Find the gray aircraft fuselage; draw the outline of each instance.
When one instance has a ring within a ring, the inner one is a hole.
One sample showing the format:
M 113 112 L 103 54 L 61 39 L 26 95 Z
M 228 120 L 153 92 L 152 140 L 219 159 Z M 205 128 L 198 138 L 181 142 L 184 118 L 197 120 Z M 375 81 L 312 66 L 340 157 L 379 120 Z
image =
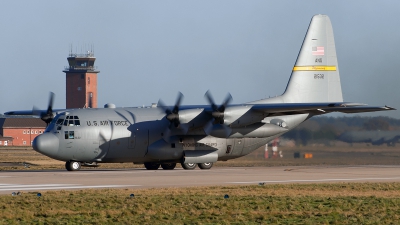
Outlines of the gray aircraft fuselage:
M 33 143 L 35 149 L 52 158 L 64 161 L 97 162 L 132 162 L 136 163 L 153 162 L 180 162 L 185 153 L 190 157 L 191 152 L 213 153 L 205 161 L 214 162 L 218 160 L 226 160 L 236 158 L 247 154 L 264 145 L 277 136 L 289 130 L 278 123 L 279 119 L 270 118 L 274 123 L 258 123 L 245 127 L 233 127 L 229 137 L 218 137 L 205 134 L 203 127 L 208 120 L 204 120 L 198 124 L 189 123 L 191 127 L 187 133 L 183 134 L 179 128 L 173 128 L 171 137 L 166 142 L 163 136 L 170 123 L 165 117 L 164 113 L 158 108 L 106 108 L 102 109 L 76 109 L 57 115 L 50 124 L 44 134 L 40 135 Z M 308 114 L 287 116 L 292 119 L 285 119 L 286 127 L 294 127 L 308 118 Z

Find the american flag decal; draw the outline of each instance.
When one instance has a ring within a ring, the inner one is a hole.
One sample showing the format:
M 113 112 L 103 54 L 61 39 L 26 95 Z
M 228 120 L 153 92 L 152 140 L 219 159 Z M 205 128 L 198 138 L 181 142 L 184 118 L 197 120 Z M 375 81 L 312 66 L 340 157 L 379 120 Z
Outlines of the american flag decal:
M 324 55 L 324 47 L 322 46 L 320 47 L 312 47 L 312 55 Z

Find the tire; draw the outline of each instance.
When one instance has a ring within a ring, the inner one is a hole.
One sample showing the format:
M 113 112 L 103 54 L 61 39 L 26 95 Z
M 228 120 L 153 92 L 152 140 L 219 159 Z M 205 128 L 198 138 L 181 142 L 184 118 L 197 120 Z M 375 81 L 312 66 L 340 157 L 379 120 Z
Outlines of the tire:
M 164 163 L 166 164 L 161 164 L 161 167 L 165 170 L 172 170 L 176 167 L 176 163 Z
M 200 169 L 210 169 L 213 165 L 213 163 L 199 163 L 198 165 Z
M 186 170 L 192 170 L 196 168 L 197 164 L 193 163 L 181 163 L 182 168 L 184 168 Z
M 81 163 L 76 161 L 67 161 L 65 164 L 65 169 L 66 167 L 67 171 L 77 171 L 81 169 Z
M 157 170 L 160 166 L 160 164 L 158 163 L 150 162 L 146 162 L 148 163 L 144 163 L 145 168 L 148 170 Z

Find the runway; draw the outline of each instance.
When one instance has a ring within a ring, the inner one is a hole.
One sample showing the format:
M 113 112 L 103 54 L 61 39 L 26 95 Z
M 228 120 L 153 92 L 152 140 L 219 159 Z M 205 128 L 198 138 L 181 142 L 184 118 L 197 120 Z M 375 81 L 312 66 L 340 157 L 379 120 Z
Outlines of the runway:
M 76 190 L 92 188 L 152 188 L 175 187 L 241 185 L 257 185 L 260 183 L 271 184 L 282 183 L 316 183 L 339 182 L 400 182 L 400 166 L 355 166 L 351 167 L 345 166 L 304 166 L 300 167 L 235 167 L 227 168 L 215 167 L 209 170 L 184 170 L 180 168 L 173 170 L 161 170 L 151 171 L 143 169 L 117 170 L 84 169 L 76 172 L 70 172 L 62 170 L 40 171 L 12 171 L 0 172 L 0 194 L 10 194 L 13 192 L 25 192 L 59 190 Z

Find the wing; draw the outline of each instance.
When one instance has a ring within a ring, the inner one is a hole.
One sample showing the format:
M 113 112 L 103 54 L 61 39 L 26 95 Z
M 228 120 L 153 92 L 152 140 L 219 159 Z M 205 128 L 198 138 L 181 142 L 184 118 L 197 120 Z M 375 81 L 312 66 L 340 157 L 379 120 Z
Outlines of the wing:
M 38 110 L 35 109 L 31 110 L 27 110 L 11 111 L 5 112 L 4 115 L 27 115 L 38 116 L 47 112 L 47 110 Z M 53 109 L 52 111 L 53 113 L 57 113 L 69 111 L 69 109 Z
M 311 113 L 309 114 L 319 115 L 328 113 L 333 112 L 350 113 L 373 112 L 378 111 L 395 110 L 397 109 L 387 106 L 367 106 L 366 104 L 358 103 L 351 103 L 339 102 L 337 103 L 290 103 L 268 104 L 258 104 L 251 106 L 252 110 L 261 111 L 268 114 L 268 116 L 289 115 Z

